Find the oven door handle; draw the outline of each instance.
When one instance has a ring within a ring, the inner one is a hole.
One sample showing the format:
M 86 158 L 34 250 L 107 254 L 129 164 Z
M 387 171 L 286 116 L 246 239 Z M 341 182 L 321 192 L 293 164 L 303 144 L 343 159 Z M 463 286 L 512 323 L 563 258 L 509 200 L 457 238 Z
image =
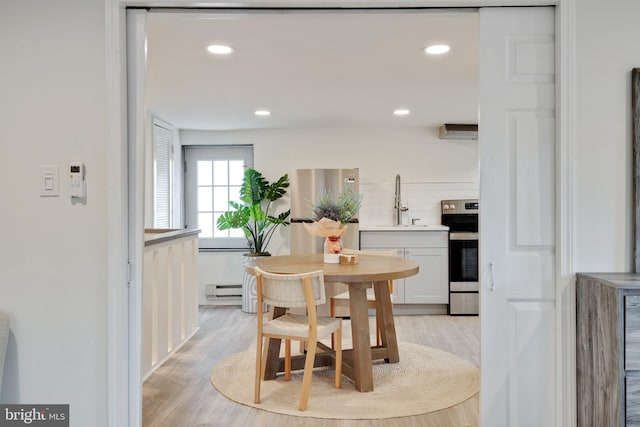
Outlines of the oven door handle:
M 449 240 L 479 240 L 479 233 L 467 232 L 450 232 L 449 236 Z

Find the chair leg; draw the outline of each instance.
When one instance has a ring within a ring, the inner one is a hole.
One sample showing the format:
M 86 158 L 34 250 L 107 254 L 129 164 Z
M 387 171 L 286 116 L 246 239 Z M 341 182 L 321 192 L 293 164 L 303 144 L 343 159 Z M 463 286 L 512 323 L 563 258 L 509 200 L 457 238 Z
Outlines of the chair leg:
M 303 376 L 299 406 L 299 411 L 304 411 L 307 409 L 307 405 L 309 396 L 314 363 L 316 350 L 317 346 L 317 341 L 308 341 L 307 344 L 307 352 L 305 360 L 304 372 Z
M 262 362 L 262 337 L 258 337 L 257 343 L 256 356 L 256 373 L 255 380 L 254 399 L 254 403 L 260 403 L 260 388 L 261 384 Z
M 334 298 L 330 298 L 330 317 L 335 317 L 335 305 Z M 331 348 L 334 349 L 335 349 L 335 333 L 332 333 L 331 336 Z
M 285 339 L 285 381 L 290 381 L 291 377 L 291 340 L 289 339 Z
M 342 370 L 342 322 L 340 318 L 340 326 L 335 333 L 337 342 L 336 341 L 335 358 L 336 365 L 335 372 L 335 388 L 341 388 Z

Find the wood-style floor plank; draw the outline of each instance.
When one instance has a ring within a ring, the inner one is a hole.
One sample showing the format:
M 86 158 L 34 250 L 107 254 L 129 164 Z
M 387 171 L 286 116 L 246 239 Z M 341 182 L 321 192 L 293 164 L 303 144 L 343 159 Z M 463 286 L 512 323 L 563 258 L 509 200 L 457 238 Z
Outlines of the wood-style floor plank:
M 337 420 L 297 417 L 272 413 L 238 404 L 224 397 L 209 383 L 210 370 L 219 362 L 232 355 L 249 349 L 255 345 L 256 315 L 243 313 L 239 307 L 202 307 L 199 312 L 200 330 L 181 349 L 151 375 L 143 385 L 143 427 L 239 426 L 262 426 L 287 425 L 318 427 L 374 427 L 385 426 L 412 427 L 435 426 L 479 426 L 479 402 L 477 396 L 455 407 L 419 416 L 376 420 Z M 450 352 L 479 366 L 480 326 L 478 317 L 425 316 L 396 316 L 395 323 L 398 341 L 417 343 Z M 351 324 L 346 318 L 343 322 L 343 339 L 351 339 Z M 370 317 L 370 328 L 374 331 L 375 317 Z

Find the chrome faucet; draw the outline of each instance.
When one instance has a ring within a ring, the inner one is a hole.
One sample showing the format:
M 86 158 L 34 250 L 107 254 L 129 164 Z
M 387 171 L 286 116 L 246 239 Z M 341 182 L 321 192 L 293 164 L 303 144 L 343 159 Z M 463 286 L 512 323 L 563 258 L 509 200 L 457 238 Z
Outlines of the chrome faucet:
M 402 225 L 401 217 L 401 213 L 409 208 L 402 206 L 401 199 L 401 179 L 398 173 L 395 178 L 395 199 L 394 208 L 396 211 L 396 225 Z

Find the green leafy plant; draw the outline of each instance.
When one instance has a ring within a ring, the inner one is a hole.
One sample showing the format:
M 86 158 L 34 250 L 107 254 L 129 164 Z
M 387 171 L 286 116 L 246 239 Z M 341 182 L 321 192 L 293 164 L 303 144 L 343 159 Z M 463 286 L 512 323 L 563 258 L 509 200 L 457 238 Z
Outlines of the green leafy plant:
M 271 213 L 272 203 L 284 196 L 289 185 L 288 174 L 284 175 L 271 184 L 256 169 L 247 169 L 244 174 L 242 186 L 240 190 L 240 197 L 241 203 L 230 201 L 229 204 L 234 210 L 226 212 L 217 219 L 217 226 L 218 230 L 235 229 L 242 229 L 251 249 L 250 256 L 269 255 L 266 249 L 277 226 L 281 225 L 286 226 L 290 224 L 287 220 L 290 214 L 290 209 L 274 217 Z
M 355 217 L 360 208 L 363 196 L 355 194 L 352 188 L 346 187 L 338 194 L 337 199 L 331 192 L 325 191 L 320 194 L 316 203 L 312 205 L 313 220 L 317 221 L 323 218 L 326 218 L 343 223 L 347 223 Z

